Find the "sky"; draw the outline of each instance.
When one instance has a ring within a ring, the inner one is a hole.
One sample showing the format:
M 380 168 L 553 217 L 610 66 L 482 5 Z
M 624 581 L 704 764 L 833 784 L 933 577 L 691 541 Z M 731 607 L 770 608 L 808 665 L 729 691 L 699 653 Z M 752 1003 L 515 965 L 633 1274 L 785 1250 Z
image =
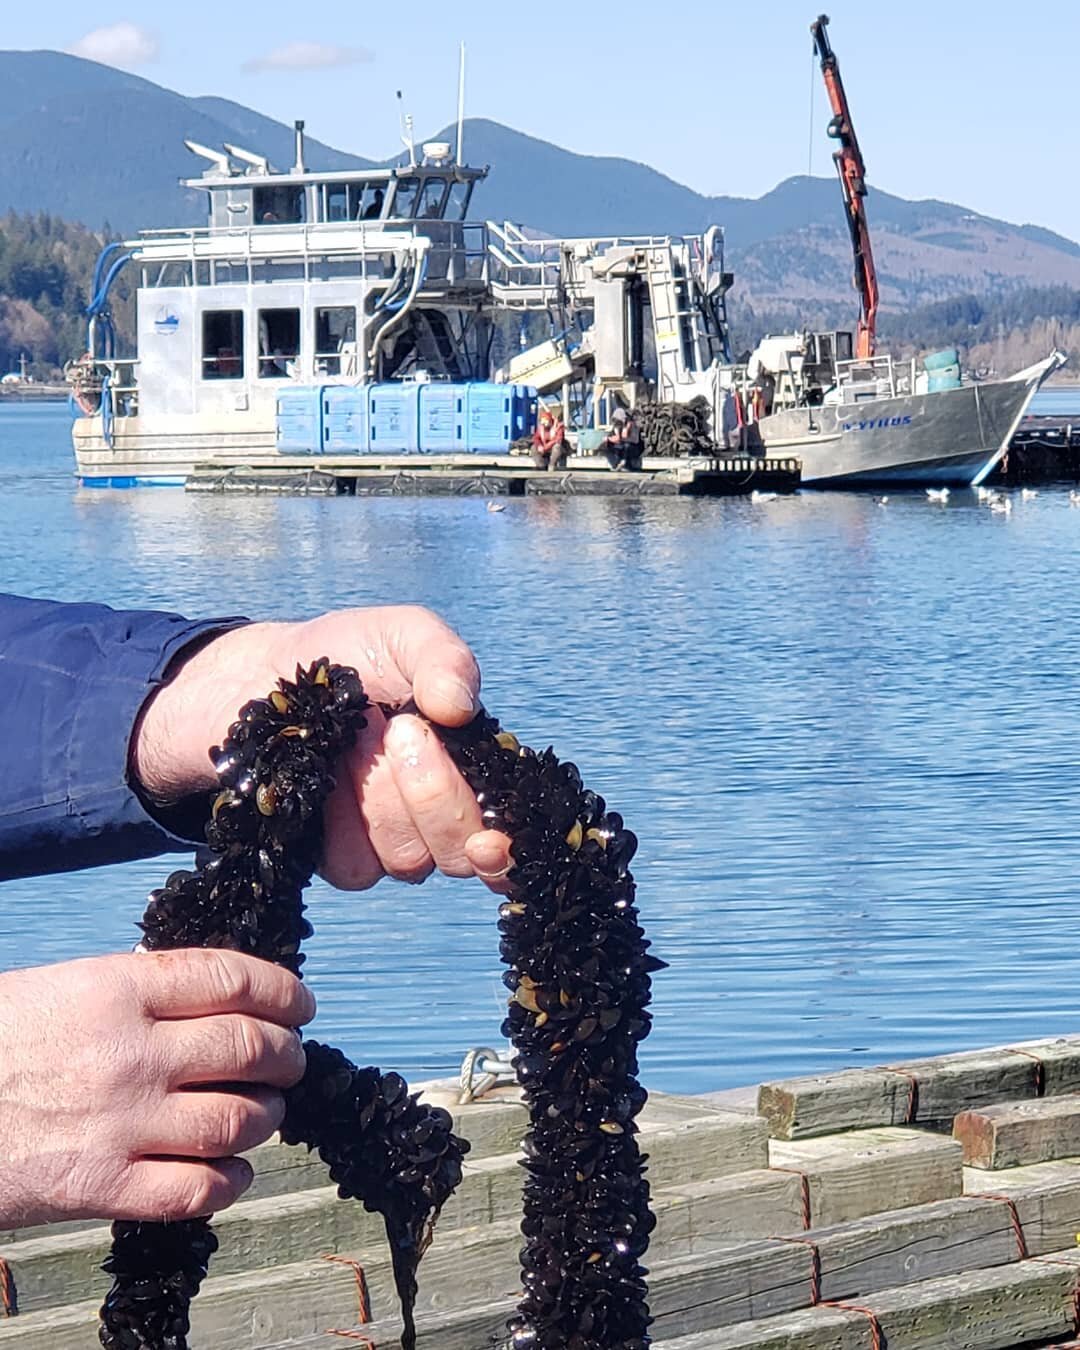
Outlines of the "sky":
M 455 120 L 458 44 L 467 46 L 467 115 L 488 117 L 572 150 L 637 159 L 702 192 L 757 197 L 793 173 L 831 173 L 825 94 L 808 35 L 815 7 L 781 0 L 736 5 L 724 0 L 684 0 L 678 5 L 549 0 L 543 5 L 340 3 L 297 5 L 294 0 L 186 0 L 185 4 L 125 9 L 100 0 L 53 0 L 48 6 L 6 6 L 3 46 L 67 50 L 135 72 L 187 95 L 222 95 L 288 123 L 303 116 L 310 134 L 343 150 L 381 159 L 398 149 L 398 89 L 421 138 Z M 1029 8 L 1000 0 L 946 4 L 917 0 L 887 7 L 876 0 L 832 0 L 830 29 L 872 185 L 909 198 L 938 197 L 1008 221 L 1036 223 L 1080 239 L 1080 177 L 1077 172 L 1080 5 L 1053 0 Z

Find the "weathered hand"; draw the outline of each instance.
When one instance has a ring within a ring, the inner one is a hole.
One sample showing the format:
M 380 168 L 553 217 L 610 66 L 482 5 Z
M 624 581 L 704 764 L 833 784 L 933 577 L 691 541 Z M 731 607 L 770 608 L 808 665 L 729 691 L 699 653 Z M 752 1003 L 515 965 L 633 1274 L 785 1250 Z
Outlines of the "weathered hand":
M 303 623 L 254 624 L 221 635 L 193 655 L 146 705 L 133 746 L 133 767 L 140 782 L 153 799 L 167 803 L 215 782 L 206 749 L 221 742 L 239 707 L 250 698 L 264 696 L 276 680 L 322 656 L 356 667 L 372 702 L 401 705 L 412 699 L 425 718 L 448 727 L 467 723 L 477 708 L 481 675 L 467 645 L 433 613 L 417 606 L 340 610 Z M 327 842 L 322 874 L 341 889 L 365 889 L 384 875 L 421 882 L 435 868 L 453 877 L 478 875 L 496 887 L 509 862 L 505 836 L 480 829 L 480 811 L 473 796 L 423 718 L 400 713 L 389 720 L 374 706 L 367 715 L 368 723 L 327 806 Z
M 236 1155 L 268 1139 L 284 1119 L 283 1089 L 298 1082 L 306 1064 L 299 1038 L 291 1028 L 310 1021 L 315 1007 L 313 996 L 292 974 L 276 966 L 232 951 L 192 949 L 182 951 L 110 956 L 0 974 L 0 1226 L 19 1227 L 69 1218 L 194 1218 L 228 1207 L 251 1184 L 251 1167 Z

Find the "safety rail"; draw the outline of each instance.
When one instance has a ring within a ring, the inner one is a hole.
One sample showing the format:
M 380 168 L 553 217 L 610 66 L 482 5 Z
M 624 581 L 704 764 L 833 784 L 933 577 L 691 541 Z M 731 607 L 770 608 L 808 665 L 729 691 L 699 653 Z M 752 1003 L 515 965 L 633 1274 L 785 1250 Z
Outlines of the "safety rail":
M 836 383 L 840 403 L 856 402 L 878 397 L 910 394 L 916 391 L 916 359 L 897 360 L 888 353 L 861 359 L 856 358 L 836 362 Z

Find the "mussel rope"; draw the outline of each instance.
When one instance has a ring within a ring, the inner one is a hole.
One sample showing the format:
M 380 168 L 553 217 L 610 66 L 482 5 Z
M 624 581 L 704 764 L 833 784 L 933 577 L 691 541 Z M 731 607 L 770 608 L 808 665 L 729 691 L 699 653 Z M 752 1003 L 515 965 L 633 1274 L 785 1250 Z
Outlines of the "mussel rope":
M 643 1256 L 653 1224 L 634 1121 L 647 1096 L 637 1081 L 636 1045 L 648 1032 L 649 974 L 664 964 L 650 955 L 633 906 L 634 884 L 628 866 L 637 841 L 599 796 L 583 788 L 575 766 L 526 749 L 482 712 L 466 729 L 439 732 L 482 807 L 484 825 L 510 834 L 513 860 L 499 922 L 512 1004 L 504 1029 L 518 1051 L 515 1062 L 531 1117 L 525 1141 L 524 1298 L 508 1329 L 513 1350 L 643 1350 L 649 1343 Z M 322 851 L 322 803 L 333 785 L 333 766 L 363 725 L 367 701 L 356 673 L 321 660 L 242 710 L 223 747 L 212 752 L 220 782 L 206 836 L 213 856 L 195 872 L 176 872 L 152 897 L 142 924 L 147 948 L 222 945 L 277 961 L 300 974 L 300 941 L 310 933 L 301 896 Z M 354 1067 L 336 1050 L 307 1042 L 308 1071 L 288 1095 L 283 1139 L 317 1148 L 343 1194 L 384 1215 L 404 1318 L 403 1349 L 414 1346 L 415 1271 L 441 1206 L 460 1178 L 466 1143 L 452 1136 L 447 1112 L 419 1105 L 398 1076 Z M 169 1224 L 118 1222 L 105 1268 L 115 1279 L 102 1311 L 101 1342 L 109 1350 L 186 1350 L 189 1306 L 218 1243 L 205 1220 Z

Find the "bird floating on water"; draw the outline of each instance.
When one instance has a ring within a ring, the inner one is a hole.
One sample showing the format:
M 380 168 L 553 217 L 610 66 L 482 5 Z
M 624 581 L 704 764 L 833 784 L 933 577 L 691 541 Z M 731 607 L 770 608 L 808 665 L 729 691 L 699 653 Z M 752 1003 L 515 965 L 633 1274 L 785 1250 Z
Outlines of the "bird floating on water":
M 1069 494 L 1069 503 L 1071 507 L 1080 507 L 1080 490 L 1072 489 Z
M 1012 509 L 1012 502 L 1009 498 L 999 496 L 990 502 L 990 509 L 992 513 L 1009 514 Z
M 943 503 L 947 501 L 951 492 L 947 486 L 939 489 L 931 488 L 926 488 L 926 495 L 929 500 Z
M 888 503 L 889 499 L 888 495 L 884 495 L 876 498 L 875 499 L 876 504 L 880 506 L 884 506 Z
M 984 502 L 988 500 L 995 495 L 993 490 L 982 485 L 978 485 L 975 490 L 979 501 Z
M 765 492 L 754 489 L 751 494 L 751 501 L 755 503 L 765 503 L 773 501 L 777 499 L 779 493 L 773 492 Z
M 493 500 L 489 500 L 486 505 L 487 510 L 492 513 L 501 512 L 506 509 L 505 504 Z
M 1029 500 L 1038 496 L 1037 490 L 1035 489 L 1025 487 L 1021 489 L 1021 500 Z

